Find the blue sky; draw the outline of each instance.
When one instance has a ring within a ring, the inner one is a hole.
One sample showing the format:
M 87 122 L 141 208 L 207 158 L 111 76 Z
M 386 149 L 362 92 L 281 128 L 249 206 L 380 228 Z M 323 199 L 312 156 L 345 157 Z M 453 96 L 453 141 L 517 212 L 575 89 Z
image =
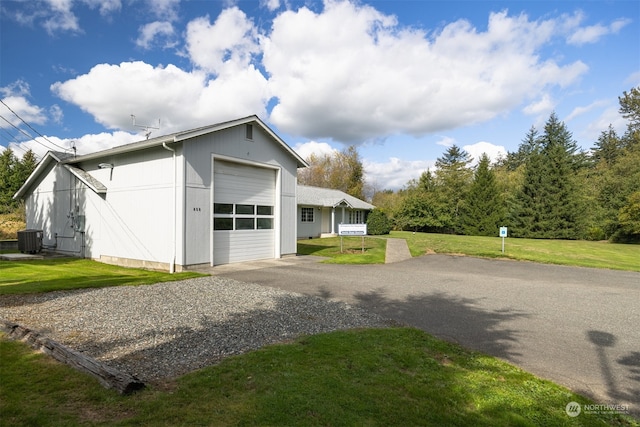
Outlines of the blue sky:
M 565 122 L 580 146 L 587 150 L 611 123 L 621 134 L 626 127 L 618 112 L 618 95 L 640 84 L 640 1 L 422 1 L 418 0 L 324 1 L 265 0 L 257 1 L 155 0 L 2 0 L 0 8 L 0 150 L 10 146 L 19 157 L 30 147 L 39 155 L 75 145 L 81 154 L 143 139 L 143 130 L 132 123 L 154 126 L 152 136 L 257 114 L 303 156 L 357 145 L 364 164 L 367 182 L 375 189 L 398 189 L 430 167 L 449 145 L 458 144 L 477 158 L 483 151 L 494 157 L 516 149 L 532 125 L 540 129 L 553 110 Z

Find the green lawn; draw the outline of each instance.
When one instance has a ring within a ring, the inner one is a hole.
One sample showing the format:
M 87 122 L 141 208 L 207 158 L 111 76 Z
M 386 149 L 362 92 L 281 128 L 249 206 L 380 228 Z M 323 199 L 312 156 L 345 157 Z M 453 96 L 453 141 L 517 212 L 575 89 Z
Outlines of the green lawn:
M 566 405 L 573 401 L 584 404 L 590 401 L 550 382 L 539 379 L 507 363 L 436 339 L 421 331 L 409 327 L 336 332 L 301 338 L 292 343 L 270 346 L 244 355 L 228 358 L 221 363 L 186 375 L 171 382 L 156 385 L 130 396 L 120 396 L 103 388 L 95 381 L 40 354 L 34 354 L 24 344 L 0 338 L 0 356 L 3 368 L 0 372 L 0 425 L 12 426 L 139 425 L 168 426 L 180 425 L 251 426 L 422 426 L 639 426 L 633 419 L 619 415 L 600 415 L 582 414 L 572 419 L 565 412 Z
M 298 254 L 303 255 L 312 255 L 328 257 L 327 263 L 352 264 L 366 264 L 385 263 L 385 258 L 386 240 L 375 237 L 364 237 L 364 253 L 363 250 L 362 237 L 342 237 L 342 251 L 341 249 L 341 237 L 320 238 L 305 240 L 299 240 L 297 248 Z
M 583 414 L 571 419 L 565 412 L 566 405 L 573 401 L 583 404 L 592 402 L 550 382 L 539 379 L 505 362 L 434 338 L 423 332 L 409 327 L 335 332 L 307 337 L 226 359 L 221 363 L 161 384 L 155 384 L 133 395 L 123 397 L 102 388 L 96 380 L 29 349 L 25 344 L 8 340 L 0 332 L 0 426 L 151 425 L 290 425 L 301 426 L 329 425 L 538 426 L 640 426 L 638 421 L 626 416 Z M 192 277 L 193 273 L 171 274 L 117 267 L 79 258 L 23 262 L 0 261 L 0 294 L 7 294 L 93 287 L 135 285 Z M 314 254 L 357 257 L 361 262 L 366 255 L 376 254 L 373 260 L 384 260 L 385 239 L 365 238 L 365 254 L 361 253 L 361 239 L 354 237 L 339 255 L 339 239 L 322 239 L 323 247 L 316 241 L 305 241 L 304 245 Z M 432 240 L 439 235 L 414 235 L 410 233 L 393 233 L 391 237 L 406 238 L 415 254 L 429 250 L 444 251 Z M 443 242 L 452 242 L 458 236 L 444 236 Z
M 0 295 L 7 294 L 17 294 L 72 289 L 127 285 L 139 285 L 178 280 L 201 276 L 199 273 L 187 272 L 171 274 L 164 272 L 136 269 L 122 268 L 86 259 L 72 258 L 55 258 L 55 259 L 32 261 L 0 261 Z
M 419 256 L 429 252 L 468 255 L 472 256 L 498 258 L 503 257 L 511 259 L 576 266 L 625 270 L 634 271 L 640 271 L 640 245 L 603 242 L 563 240 L 506 238 L 504 255 L 501 251 L 502 239 L 498 237 L 464 236 L 440 234 L 404 232 L 392 232 L 388 237 L 402 238 L 406 239 L 413 256 Z

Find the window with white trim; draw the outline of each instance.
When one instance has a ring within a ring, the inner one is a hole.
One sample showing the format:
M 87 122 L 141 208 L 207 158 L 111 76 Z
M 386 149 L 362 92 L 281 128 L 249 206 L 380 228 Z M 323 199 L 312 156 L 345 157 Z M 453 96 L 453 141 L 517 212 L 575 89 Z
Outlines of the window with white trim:
M 314 222 L 314 208 L 306 207 L 302 207 L 301 210 L 301 222 Z

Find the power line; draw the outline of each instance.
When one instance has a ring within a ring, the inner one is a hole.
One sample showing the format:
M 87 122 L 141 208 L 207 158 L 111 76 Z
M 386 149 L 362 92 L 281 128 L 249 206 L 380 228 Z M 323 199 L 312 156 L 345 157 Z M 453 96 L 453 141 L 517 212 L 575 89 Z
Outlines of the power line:
M 0 103 L 1 103 L 10 111 L 21 121 L 28 127 L 37 134 L 54 146 L 59 148 L 65 151 L 69 151 L 68 149 L 59 145 L 54 143 L 35 129 L 28 123 L 24 120 L 13 110 L 1 99 L 0 98 Z
M 16 126 L 0 114 L 0 118 L 6 122 L 11 126 L 20 132 L 25 135 L 31 140 L 41 145 L 48 150 L 51 150 L 51 148 L 34 138 L 23 130 Z

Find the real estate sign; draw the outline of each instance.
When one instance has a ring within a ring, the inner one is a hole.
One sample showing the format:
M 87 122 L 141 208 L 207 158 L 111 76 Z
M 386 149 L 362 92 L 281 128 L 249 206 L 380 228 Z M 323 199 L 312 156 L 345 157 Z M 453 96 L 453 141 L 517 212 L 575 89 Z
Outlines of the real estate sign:
M 367 235 L 367 224 L 339 224 L 338 234 L 341 236 L 363 236 Z

